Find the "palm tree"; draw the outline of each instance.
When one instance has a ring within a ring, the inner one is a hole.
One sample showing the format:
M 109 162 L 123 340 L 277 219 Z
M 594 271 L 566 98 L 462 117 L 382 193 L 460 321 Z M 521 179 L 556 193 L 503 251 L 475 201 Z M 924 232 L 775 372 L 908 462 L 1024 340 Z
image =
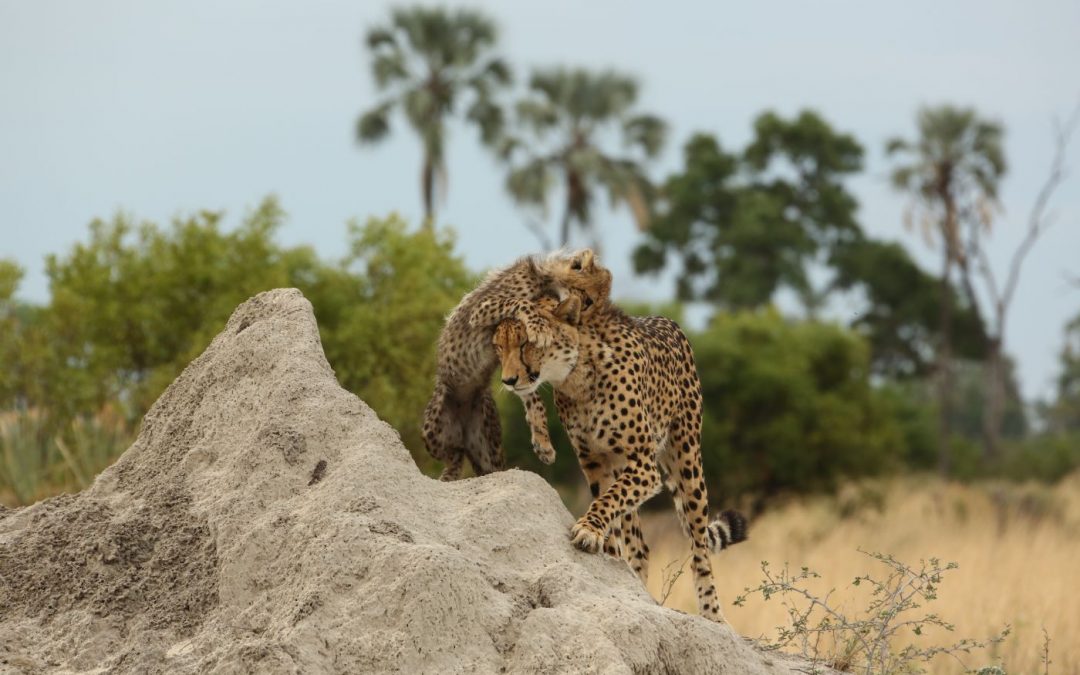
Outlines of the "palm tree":
M 971 284 L 969 259 L 962 238 L 964 225 L 977 229 L 989 227 L 992 213 L 997 204 L 997 187 L 1006 167 L 1002 144 L 1003 130 L 999 124 L 980 119 L 974 110 L 943 106 L 920 110 L 917 117 L 918 137 L 915 141 L 892 139 L 886 145 L 887 154 L 906 158 L 891 172 L 894 187 L 911 195 L 913 203 L 908 216 L 917 214 L 927 240 L 940 239 L 942 244 L 941 307 L 939 318 L 941 343 L 938 352 L 938 368 L 940 405 L 939 440 L 941 451 L 941 470 L 946 473 L 951 469 L 949 452 L 952 381 L 950 370 L 952 334 L 952 277 L 957 269 L 967 298 L 978 314 L 978 301 Z
M 495 23 L 477 11 L 414 7 L 393 10 L 390 25 L 373 28 L 367 34 L 366 42 L 373 54 L 372 72 L 378 88 L 387 94 L 385 98 L 358 118 L 356 130 L 359 142 L 376 142 L 388 135 L 390 113 L 399 106 L 423 142 L 423 159 L 421 177 L 426 227 L 433 225 L 436 181 L 443 187 L 446 177 L 445 154 L 446 120 L 455 113 L 455 105 L 464 92 L 472 92 L 471 103 L 466 111 L 466 119 L 479 127 L 484 143 L 494 143 L 501 135 L 503 111 L 492 101 L 495 90 L 510 83 L 510 69 L 502 59 L 490 55 L 497 38 Z
M 566 192 L 559 240 L 563 246 L 569 242 L 571 224 L 576 221 L 582 231 L 591 231 L 592 206 L 597 190 L 606 191 L 612 204 L 627 203 L 640 228 L 647 225 L 652 187 L 643 170 L 643 160 L 655 157 L 662 148 L 666 133 L 666 124 L 656 116 L 632 112 L 639 90 L 634 78 L 611 71 L 596 73 L 580 69 L 558 68 L 533 72 L 528 93 L 516 106 L 518 131 L 531 137 L 527 143 L 518 138 L 506 137 L 499 152 L 508 160 L 521 150 L 527 152 L 522 161 L 512 164 L 506 182 L 508 191 L 519 204 L 540 208 L 545 214 L 550 188 L 559 183 Z M 640 150 L 638 155 L 617 155 L 607 152 L 604 145 L 621 137 L 624 147 Z

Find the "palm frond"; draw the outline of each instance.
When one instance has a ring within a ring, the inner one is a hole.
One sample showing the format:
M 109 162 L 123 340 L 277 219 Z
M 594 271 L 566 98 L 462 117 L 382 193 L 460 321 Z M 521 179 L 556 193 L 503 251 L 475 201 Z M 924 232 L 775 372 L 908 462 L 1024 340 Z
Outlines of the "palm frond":
M 389 47 L 394 49 L 398 49 L 398 44 L 392 30 L 379 27 L 369 30 L 366 36 L 366 43 L 369 49 L 375 50 L 384 47 Z
M 624 122 L 623 131 L 628 144 L 641 147 L 647 157 L 654 157 L 658 155 L 662 148 L 666 139 L 667 129 L 666 123 L 659 116 L 643 114 L 629 118 Z
M 547 166 L 542 160 L 534 158 L 525 164 L 512 170 L 507 176 L 506 185 L 508 191 L 517 203 L 534 206 L 546 207 L 548 189 L 552 181 L 552 176 Z
M 476 123 L 480 128 L 482 142 L 486 145 L 494 145 L 501 138 L 504 125 L 504 115 L 502 109 L 493 103 L 486 97 L 480 95 L 466 113 L 466 118 L 470 121 Z
M 358 141 L 363 143 L 380 141 L 389 133 L 389 115 L 394 105 L 394 101 L 387 101 L 364 113 L 357 119 L 356 134 Z
M 376 55 L 372 63 L 372 73 L 377 85 L 381 89 L 385 88 L 394 81 L 408 80 L 411 75 L 408 69 L 406 58 L 400 50 L 393 50 Z

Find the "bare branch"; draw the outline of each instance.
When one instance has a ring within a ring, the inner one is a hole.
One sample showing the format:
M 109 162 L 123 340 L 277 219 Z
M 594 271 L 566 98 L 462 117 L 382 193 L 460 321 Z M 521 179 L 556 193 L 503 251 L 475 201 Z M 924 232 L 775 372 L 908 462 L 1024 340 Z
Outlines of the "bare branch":
M 1024 259 L 1038 238 L 1050 224 L 1045 213 L 1046 207 L 1054 193 L 1066 177 L 1067 171 L 1064 165 L 1067 147 L 1072 135 L 1080 123 L 1080 104 L 1063 124 L 1055 122 L 1055 151 L 1051 164 L 1050 173 L 1038 195 L 1029 217 L 1027 234 L 1015 253 L 1010 264 L 1009 272 L 1001 300 L 1004 308 L 1009 306 L 1019 281 L 1020 271 Z

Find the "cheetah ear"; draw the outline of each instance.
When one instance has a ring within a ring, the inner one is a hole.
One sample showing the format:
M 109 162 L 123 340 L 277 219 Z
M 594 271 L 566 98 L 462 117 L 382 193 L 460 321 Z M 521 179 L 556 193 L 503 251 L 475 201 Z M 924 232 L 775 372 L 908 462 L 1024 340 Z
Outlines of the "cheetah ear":
M 577 295 L 571 294 L 567 299 L 562 301 L 554 310 L 554 315 L 559 319 L 573 325 L 578 325 L 580 320 L 581 308 L 581 301 Z
M 587 248 L 581 251 L 581 269 L 585 272 L 592 272 L 595 262 L 595 254 L 591 249 Z

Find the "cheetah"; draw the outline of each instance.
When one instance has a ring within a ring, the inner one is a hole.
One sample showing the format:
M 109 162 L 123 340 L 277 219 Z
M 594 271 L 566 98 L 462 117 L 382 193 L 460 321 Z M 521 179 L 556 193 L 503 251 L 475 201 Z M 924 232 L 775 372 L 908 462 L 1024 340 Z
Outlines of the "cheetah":
M 422 435 L 430 455 L 446 464 L 440 480 L 455 480 L 460 477 L 466 456 L 478 476 L 504 468 L 500 421 L 489 384 L 498 361 L 490 340 L 495 327 L 503 319 L 512 318 L 521 321 L 529 338 L 542 345 L 548 340 L 547 322 L 540 316 L 533 301 L 544 293 L 566 294 L 573 288 L 590 304 L 605 304 L 611 285 L 611 273 L 599 263 L 590 249 L 571 253 L 558 252 L 545 258 L 526 257 L 505 268 L 493 271 L 477 288 L 465 296 L 449 316 L 438 340 L 435 388 L 424 413 Z M 533 426 L 533 449 L 542 462 L 549 464 L 555 460 L 555 451 L 545 424 Z M 544 404 L 538 396 L 526 396 L 523 401 L 530 419 L 547 419 Z
M 553 299 L 539 313 L 548 321 L 549 341 L 532 342 L 524 325 L 513 318 L 500 323 L 493 337 L 505 387 L 521 397 L 533 396 L 543 382 L 553 385 L 558 413 L 572 442 L 594 500 L 569 533 L 573 544 L 586 552 L 603 551 L 624 559 L 643 581 L 647 581 L 649 548 L 643 542 L 637 508 L 665 485 L 672 494 L 679 519 L 691 541 L 697 599 L 700 613 L 712 621 L 723 621 L 708 555 L 746 539 L 746 519 L 737 511 L 725 511 L 710 523 L 707 491 L 703 477 L 700 449 L 702 398 L 691 346 L 677 323 L 661 317 L 631 318 L 611 304 L 593 305 L 591 316 L 583 316 L 578 298 L 569 297 L 550 310 Z M 529 416 L 530 426 L 539 420 Z

